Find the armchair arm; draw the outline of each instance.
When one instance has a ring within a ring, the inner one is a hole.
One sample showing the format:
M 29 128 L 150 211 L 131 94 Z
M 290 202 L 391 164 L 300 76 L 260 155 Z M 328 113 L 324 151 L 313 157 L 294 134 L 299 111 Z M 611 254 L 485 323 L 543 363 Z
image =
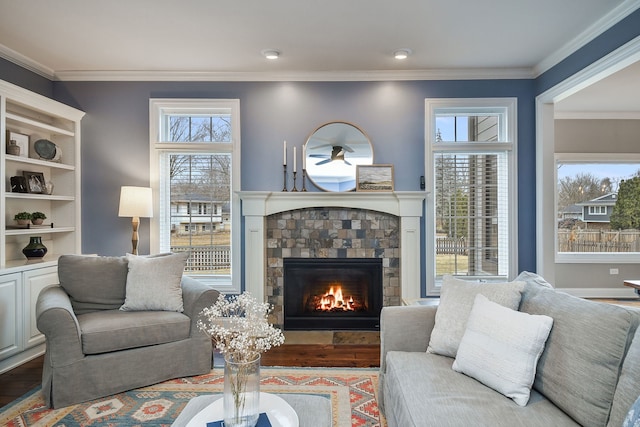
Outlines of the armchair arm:
M 380 334 L 381 344 L 380 371 L 384 373 L 386 370 L 386 354 L 390 351 L 402 351 L 425 352 L 429 343 L 431 332 L 435 323 L 436 306 L 391 306 L 382 308 Z
M 43 289 L 38 296 L 36 304 L 36 326 L 45 335 L 50 362 L 52 366 L 63 366 L 72 364 L 84 357 L 82 350 L 80 326 L 74 313 L 68 294 L 58 285 L 53 285 Z
M 210 306 L 218 299 L 219 292 L 207 285 L 187 276 L 183 276 L 182 279 L 183 304 L 184 308 L 184 314 L 188 316 L 191 320 L 191 336 L 202 334 L 197 327 L 197 323 L 198 317 L 203 308 Z

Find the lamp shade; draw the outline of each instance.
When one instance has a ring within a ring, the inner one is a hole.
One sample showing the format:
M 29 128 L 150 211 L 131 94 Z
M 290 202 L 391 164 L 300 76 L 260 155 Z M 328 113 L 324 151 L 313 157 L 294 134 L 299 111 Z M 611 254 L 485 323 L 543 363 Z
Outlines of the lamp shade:
M 152 189 L 147 187 L 123 186 L 121 188 L 119 211 L 119 217 L 153 217 Z

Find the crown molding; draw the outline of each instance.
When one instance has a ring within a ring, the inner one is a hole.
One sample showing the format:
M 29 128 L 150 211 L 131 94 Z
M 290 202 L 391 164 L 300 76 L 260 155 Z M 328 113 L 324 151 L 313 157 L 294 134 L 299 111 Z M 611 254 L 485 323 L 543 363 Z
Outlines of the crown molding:
M 563 46 L 534 66 L 532 71 L 534 79 L 536 78 L 556 65 L 573 53 L 609 29 L 635 11 L 640 7 L 640 0 L 626 0 L 609 13 L 601 18 L 575 38 Z
M 18 52 L 0 44 L 0 57 L 15 64 L 50 80 L 55 80 L 55 71 L 23 55 Z
M 616 112 L 608 111 L 556 111 L 554 113 L 554 118 L 558 120 L 640 120 L 640 111 L 620 111 Z
M 181 71 L 60 71 L 55 73 L 55 80 L 64 81 L 223 81 L 227 82 L 284 81 L 388 81 L 419 80 L 475 80 L 498 79 L 532 79 L 532 70 L 527 68 L 510 68 L 508 69 L 452 69 L 430 70 L 373 71 L 325 72 L 284 72 L 280 73 L 266 72 L 203 72 Z

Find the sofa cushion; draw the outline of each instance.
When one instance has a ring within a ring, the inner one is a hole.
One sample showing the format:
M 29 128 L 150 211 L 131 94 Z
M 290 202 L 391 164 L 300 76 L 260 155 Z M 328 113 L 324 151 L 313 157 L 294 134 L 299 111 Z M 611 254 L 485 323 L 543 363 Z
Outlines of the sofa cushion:
M 640 328 L 637 329 L 630 347 L 627 352 L 615 393 L 609 421 L 607 425 L 610 427 L 616 427 L 621 425 L 634 401 L 635 397 L 640 395 Z M 636 415 L 640 417 L 640 407 Z M 636 311 L 640 316 L 640 311 Z
M 110 352 L 177 341 L 189 338 L 191 320 L 186 315 L 175 312 L 153 311 L 125 312 L 118 310 L 108 310 L 84 314 L 77 316 L 82 335 L 82 350 L 84 354 L 94 354 Z
M 124 303 L 126 279 L 128 274 L 127 261 L 124 257 L 113 257 L 70 255 L 64 255 L 58 258 L 58 273 L 60 285 L 69 296 L 75 313 L 81 314 L 99 310 L 106 310 L 117 309 Z
M 531 283 L 527 283 L 519 310 L 531 314 L 544 314 L 554 318 L 554 324 L 539 362 L 533 388 L 540 392 L 584 426 L 605 426 L 607 422 L 624 357 L 638 321 L 628 310 L 611 304 L 599 303 L 579 298 Z
M 525 406 L 529 400 L 531 387 L 535 377 L 536 366 L 553 323 L 550 317 L 542 315 L 532 315 L 512 310 L 490 301 L 482 295 L 477 295 L 455 360 L 452 366 L 454 370 L 470 376 L 508 397 L 512 398 L 518 405 Z
M 185 252 L 174 254 L 170 253 L 147 257 L 138 256 L 130 254 L 125 255 L 128 261 L 128 272 L 126 280 L 126 298 L 120 309 L 124 311 L 153 310 L 161 310 L 183 312 L 183 303 L 181 281 L 185 266 L 189 253 Z
M 484 283 L 474 282 L 457 279 L 449 275 L 444 275 L 442 284 L 440 302 L 436 314 L 434 327 L 432 331 L 427 352 L 434 353 L 446 356 L 455 357 L 461 339 L 466 328 L 466 324 L 477 294 L 482 294 L 490 300 L 511 309 L 517 309 L 521 298 L 521 293 L 524 287 L 524 282 L 498 283 Z
M 402 352 L 392 351 L 387 354 L 386 361 L 387 369 L 384 379 L 384 390 L 385 412 L 390 425 L 407 427 L 442 426 L 490 426 L 503 425 L 548 427 L 577 426 L 578 424 L 536 391 L 532 391 L 528 405 L 524 407 L 516 405 L 512 400 L 471 378 L 452 370 L 453 359 L 424 352 Z

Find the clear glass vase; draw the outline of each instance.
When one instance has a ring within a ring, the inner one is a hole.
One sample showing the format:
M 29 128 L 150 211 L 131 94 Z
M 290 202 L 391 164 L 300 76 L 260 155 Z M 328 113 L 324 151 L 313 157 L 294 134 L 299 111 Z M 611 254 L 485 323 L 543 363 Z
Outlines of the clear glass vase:
M 258 421 L 259 413 L 260 381 L 260 365 L 261 357 L 259 353 L 252 360 L 245 362 L 239 362 L 231 355 L 225 356 L 223 406 L 225 427 L 254 427 Z

